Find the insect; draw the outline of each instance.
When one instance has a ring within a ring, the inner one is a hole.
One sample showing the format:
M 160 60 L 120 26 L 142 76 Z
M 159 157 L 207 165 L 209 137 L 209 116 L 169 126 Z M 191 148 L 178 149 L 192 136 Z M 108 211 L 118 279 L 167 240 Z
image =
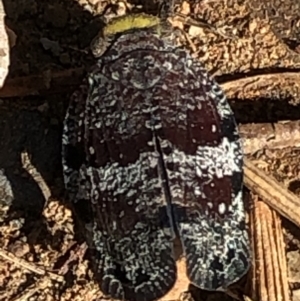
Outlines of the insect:
M 185 50 L 175 46 L 159 18 L 142 14 L 115 18 L 104 28 L 101 37 L 94 42 L 99 46 L 97 62 L 90 72 L 79 93 L 75 93 L 71 100 L 64 123 L 63 136 L 63 167 L 66 189 L 78 215 L 88 226 L 87 237 L 95 266 L 95 274 L 104 293 L 116 299 L 137 301 L 151 301 L 159 298 L 168 292 L 174 284 L 177 274 L 172 242 L 177 234 L 181 240 L 187 265 L 187 274 L 191 282 L 202 289 L 211 290 L 224 290 L 247 272 L 250 262 L 249 245 L 242 194 L 242 154 L 239 136 L 233 114 L 224 94 L 217 83 L 210 77 L 202 65 Z

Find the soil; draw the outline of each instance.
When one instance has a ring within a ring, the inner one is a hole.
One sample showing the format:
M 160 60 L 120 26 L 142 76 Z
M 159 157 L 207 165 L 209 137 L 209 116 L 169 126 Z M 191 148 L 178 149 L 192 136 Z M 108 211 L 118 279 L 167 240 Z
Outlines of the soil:
M 0 197 L 4 194 L 0 218 L 0 247 L 15 255 L 14 259 L 0 258 L 0 300 L 93 300 L 103 297 L 89 267 L 89 256 L 85 255 L 66 266 L 65 262 L 83 241 L 82 235 L 75 225 L 70 209 L 64 199 L 61 159 L 61 143 L 62 123 L 72 89 L 66 92 L 46 93 L 0 99 Z M 239 124 L 275 122 L 300 119 L 299 101 L 300 97 L 299 82 L 283 85 L 280 80 L 282 74 L 289 72 L 299 72 L 300 66 L 299 16 L 295 15 L 298 0 L 268 1 L 270 5 L 260 4 L 259 9 L 255 0 L 241 1 L 237 0 L 203 1 L 177 1 L 177 10 L 195 19 L 202 19 L 217 28 L 218 33 L 191 25 L 176 23 L 188 33 L 190 40 L 182 39 L 181 43 L 199 59 L 221 84 L 253 76 L 263 76 L 267 74 L 278 74 L 279 83 L 270 82 L 271 89 L 252 88 L 258 93 L 230 94 L 229 98 Z M 7 26 L 17 35 L 16 45 L 11 49 L 11 63 L 8 78 L 35 75 L 45 75 L 80 67 L 87 68 L 94 62 L 88 45 L 109 18 L 130 11 L 156 12 L 157 6 L 155 1 L 132 1 L 122 2 L 106 0 L 50 0 L 46 1 L 30 0 L 4 0 Z M 300 194 L 300 149 L 290 146 L 279 150 L 263 150 L 250 155 L 258 164 L 296 194 Z M 294 301 L 299 300 L 300 274 L 300 230 L 285 220 L 287 256 L 291 270 L 290 279 L 294 289 Z M 185 295 L 178 296 L 187 289 L 182 283 L 182 290 L 177 290 L 175 295 L 165 300 L 190 298 Z M 37 271 L 39 267 L 63 277 L 58 279 Z M 33 270 L 23 267 L 15 258 L 27 261 Z M 210 299 L 203 293 L 199 298 L 195 293 L 196 299 Z M 281 16 L 290 16 L 289 22 Z M 244 87 L 236 87 L 237 92 Z

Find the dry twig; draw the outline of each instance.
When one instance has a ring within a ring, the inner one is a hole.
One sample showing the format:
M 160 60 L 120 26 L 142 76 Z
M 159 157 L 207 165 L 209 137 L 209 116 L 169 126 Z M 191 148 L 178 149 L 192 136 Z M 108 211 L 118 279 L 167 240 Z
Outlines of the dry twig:
M 282 72 L 280 73 L 266 74 L 251 76 L 226 82 L 221 85 L 225 92 L 228 98 L 233 99 L 248 99 L 267 98 L 271 97 L 280 100 L 279 95 L 286 94 L 290 96 L 290 97 L 294 97 L 296 92 L 299 87 L 300 79 L 300 72 Z
M 27 151 L 23 151 L 21 154 L 21 158 L 22 166 L 28 173 L 33 179 L 36 182 L 40 189 L 43 194 L 45 201 L 48 201 L 51 195 L 51 193 L 50 189 L 40 173 L 38 171 L 35 166 L 31 163 L 31 160 L 29 155 Z
M 266 204 L 260 200 L 257 196 L 252 196 L 252 210 L 250 211 L 252 244 L 253 254 L 253 268 L 252 273 L 254 274 L 252 278 L 252 299 L 256 300 L 273 301 L 290 301 L 289 293 L 285 251 L 283 241 L 283 236 L 280 218 L 277 213 Z
M 53 280 L 60 281 L 60 282 L 64 281 L 64 276 L 68 271 L 68 265 L 73 261 L 78 259 L 82 259 L 87 249 L 87 245 L 84 243 L 76 248 L 75 252 L 71 252 L 71 256 L 67 260 L 60 269 L 57 275 L 53 273 L 44 271 L 44 270 L 29 263 L 19 258 L 16 258 L 11 254 L 4 250 L 0 250 L 0 255 L 6 259 L 23 267 L 40 275 L 45 275 L 22 291 L 20 294 L 15 297 L 10 301 L 23 301 L 27 300 L 41 289 L 43 289 L 49 282 L 49 278 Z
M 250 160 L 245 158 L 244 167 L 244 182 L 248 189 L 256 193 L 259 197 L 280 214 L 295 224 L 300 228 L 300 201 L 299 197 L 292 193 L 287 190 L 282 184 L 277 181 L 272 177 L 261 170 L 254 165 Z
M 0 257 L 1 257 L 16 265 L 26 269 L 39 275 L 46 275 L 51 279 L 59 282 L 63 282 L 64 281 L 64 277 L 51 272 L 47 271 L 44 269 L 35 265 L 35 264 L 27 262 L 26 260 L 17 257 L 11 253 L 2 249 L 0 249 Z

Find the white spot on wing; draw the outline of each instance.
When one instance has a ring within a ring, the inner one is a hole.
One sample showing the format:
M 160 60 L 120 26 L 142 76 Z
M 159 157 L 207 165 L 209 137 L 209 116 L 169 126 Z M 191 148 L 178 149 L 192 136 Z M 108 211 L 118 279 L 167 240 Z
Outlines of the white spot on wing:
M 218 211 L 221 215 L 225 214 L 226 211 L 226 207 L 225 203 L 220 203 L 218 207 Z

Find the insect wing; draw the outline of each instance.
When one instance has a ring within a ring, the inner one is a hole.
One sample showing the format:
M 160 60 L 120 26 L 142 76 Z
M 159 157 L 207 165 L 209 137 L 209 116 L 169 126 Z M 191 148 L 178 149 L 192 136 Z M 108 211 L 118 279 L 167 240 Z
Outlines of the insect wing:
M 132 86 L 123 86 L 122 82 L 109 80 L 101 69 L 101 59 L 96 68 L 89 76 L 89 89 L 85 112 L 85 145 L 86 163 L 81 171 L 89 185 L 87 194 L 91 198 L 93 215 L 92 236 L 94 252 L 97 262 L 97 272 L 103 292 L 117 299 L 136 300 L 142 300 L 146 301 L 156 299 L 164 295 L 174 284 L 176 276 L 176 268 L 173 256 L 172 242 L 173 234 L 168 213 L 167 204 L 159 175 L 159 157 L 155 148 L 153 132 L 144 125 L 149 119 L 149 109 L 145 104 L 143 92 L 135 90 Z M 105 68 L 109 68 L 108 62 Z
M 161 104 L 163 127 L 163 134 L 160 138 L 165 167 L 167 175 L 175 222 L 182 242 L 187 264 L 187 273 L 192 283 L 203 289 L 210 290 L 223 289 L 240 278 L 247 272 L 250 260 L 248 235 L 245 226 L 245 215 L 242 194 L 243 173 L 242 168 L 242 154 L 239 136 L 233 114 L 221 89 L 208 75 L 201 65 L 184 52 L 177 52 L 176 65 L 170 74 L 166 76 L 165 82 L 168 86 L 169 96 Z

